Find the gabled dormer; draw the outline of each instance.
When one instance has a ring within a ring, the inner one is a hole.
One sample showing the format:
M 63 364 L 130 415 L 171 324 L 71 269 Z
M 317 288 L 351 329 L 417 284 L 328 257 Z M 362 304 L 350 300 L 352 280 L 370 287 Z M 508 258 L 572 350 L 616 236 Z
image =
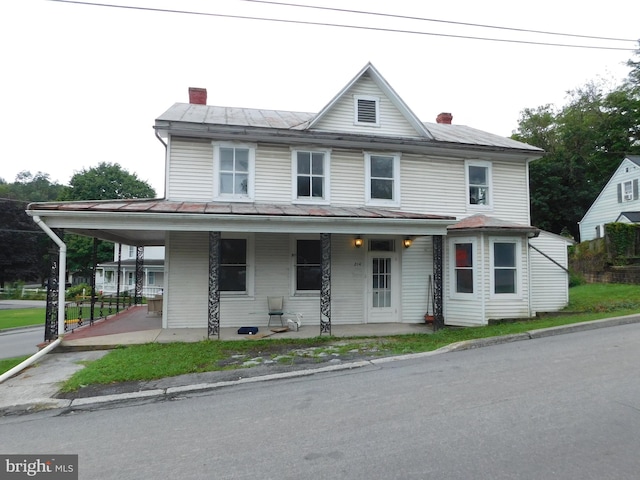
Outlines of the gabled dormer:
M 432 139 L 431 135 L 422 123 L 375 68 L 372 64 L 368 63 L 315 117 L 309 124 L 308 129 L 313 130 L 340 132 L 380 136 L 418 137 Z

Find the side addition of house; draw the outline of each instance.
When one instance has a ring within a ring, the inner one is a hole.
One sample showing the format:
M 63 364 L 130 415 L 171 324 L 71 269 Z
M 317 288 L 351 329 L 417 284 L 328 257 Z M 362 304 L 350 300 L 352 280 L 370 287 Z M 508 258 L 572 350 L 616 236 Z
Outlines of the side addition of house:
M 155 130 L 165 147 L 166 198 L 129 201 L 31 204 L 28 213 L 50 226 L 117 241 L 130 246 L 164 246 L 163 328 L 205 328 L 214 336 L 221 326 L 268 325 L 268 297 L 282 298 L 284 311 L 304 315 L 306 329 L 315 324 L 322 334 L 346 324 L 389 322 L 422 323 L 428 313 L 447 325 L 486 325 L 489 319 L 530 317 L 539 311 L 560 310 L 568 301 L 565 241 L 530 225 L 528 165 L 544 153 L 536 147 L 453 123 L 451 113 L 434 114 L 435 122 L 421 122 L 373 65 L 368 64 L 318 113 L 208 106 L 206 89 L 191 88 L 189 103 L 176 103 L 156 119 Z

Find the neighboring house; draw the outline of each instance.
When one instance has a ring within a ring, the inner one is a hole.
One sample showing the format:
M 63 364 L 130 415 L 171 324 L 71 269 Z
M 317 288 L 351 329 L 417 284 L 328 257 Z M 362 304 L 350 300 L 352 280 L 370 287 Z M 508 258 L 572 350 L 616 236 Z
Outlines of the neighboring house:
M 640 176 L 640 155 L 627 155 L 607 183 L 579 223 L 580 241 L 586 241 L 604 237 L 604 225 L 614 222 L 637 223 L 640 216 L 640 201 L 638 183 Z
M 136 279 L 136 258 L 137 247 L 128 245 L 114 244 L 114 261 L 97 264 L 95 287 L 97 292 L 107 295 L 113 295 L 119 292 L 135 293 Z M 149 297 L 162 294 L 164 282 L 164 247 L 151 246 L 143 248 L 142 281 L 142 296 Z M 118 278 L 118 268 L 120 264 L 120 275 Z
M 155 130 L 165 145 L 166 199 L 31 204 L 27 213 L 51 227 L 78 231 L 132 245 L 165 246 L 163 328 L 206 327 L 213 336 L 222 327 L 267 326 L 267 296 L 284 297 L 284 311 L 303 314 L 305 326 L 320 325 L 320 333 L 330 333 L 332 325 L 386 322 L 420 323 L 429 312 L 449 325 L 486 325 L 489 319 L 520 318 L 564 307 L 568 300 L 567 274 L 555 262 L 566 267 L 566 241 L 530 226 L 528 164 L 544 154 L 539 148 L 464 126 L 451 124 L 452 114 L 440 113 L 436 123 L 422 123 L 372 65 L 368 64 L 318 113 L 310 113 L 207 106 L 205 89 L 190 89 L 190 103 L 176 103 L 156 120 Z

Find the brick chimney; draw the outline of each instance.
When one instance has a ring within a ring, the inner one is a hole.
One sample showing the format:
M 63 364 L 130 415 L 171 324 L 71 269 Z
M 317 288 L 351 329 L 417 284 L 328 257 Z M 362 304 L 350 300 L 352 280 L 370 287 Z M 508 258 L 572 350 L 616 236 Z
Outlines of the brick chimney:
M 436 121 L 439 124 L 451 124 L 452 122 L 453 117 L 451 113 L 448 113 L 445 112 L 441 113 L 437 116 Z
M 201 88 L 189 87 L 189 103 L 194 104 L 206 105 L 207 101 L 207 91 L 205 88 Z

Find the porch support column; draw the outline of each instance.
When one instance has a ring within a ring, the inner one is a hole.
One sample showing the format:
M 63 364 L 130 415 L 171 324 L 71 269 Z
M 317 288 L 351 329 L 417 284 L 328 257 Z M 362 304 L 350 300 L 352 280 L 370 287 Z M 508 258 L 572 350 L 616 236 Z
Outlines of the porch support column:
M 117 273 L 117 277 L 116 300 L 116 313 L 120 312 L 119 311 L 120 292 L 121 278 L 121 266 L 122 248 L 122 244 L 118 243 L 118 250 Z
M 98 238 L 94 236 L 93 240 L 92 263 L 91 289 L 91 296 L 90 319 L 90 325 L 92 325 L 94 321 L 94 312 L 96 300 L 96 294 L 95 287 L 96 283 L 97 263 L 98 242 Z
M 325 233 L 320 235 L 321 243 L 321 253 L 322 257 L 321 274 L 320 311 L 320 334 L 327 333 L 331 336 L 331 234 Z
M 143 269 L 144 259 L 144 247 L 138 245 L 136 248 L 135 279 L 135 291 L 134 304 L 137 305 L 141 303 L 143 289 L 144 273 Z
M 55 340 L 58 336 L 58 296 L 59 288 L 57 251 L 53 250 L 50 250 L 50 272 L 47 284 L 46 311 L 45 316 L 45 330 L 44 341 L 50 341 Z
M 208 337 L 215 336 L 220 340 L 220 293 L 219 289 L 220 255 L 221 236 L 220 232 L 209 232 L 209 277 L 208 281 L 209 285 L 208 304 Z
M 443 306 L 443 238 L 440 234 L 433 236 L 433 259 L 434 281 L 434 330 L 444 327 Z

